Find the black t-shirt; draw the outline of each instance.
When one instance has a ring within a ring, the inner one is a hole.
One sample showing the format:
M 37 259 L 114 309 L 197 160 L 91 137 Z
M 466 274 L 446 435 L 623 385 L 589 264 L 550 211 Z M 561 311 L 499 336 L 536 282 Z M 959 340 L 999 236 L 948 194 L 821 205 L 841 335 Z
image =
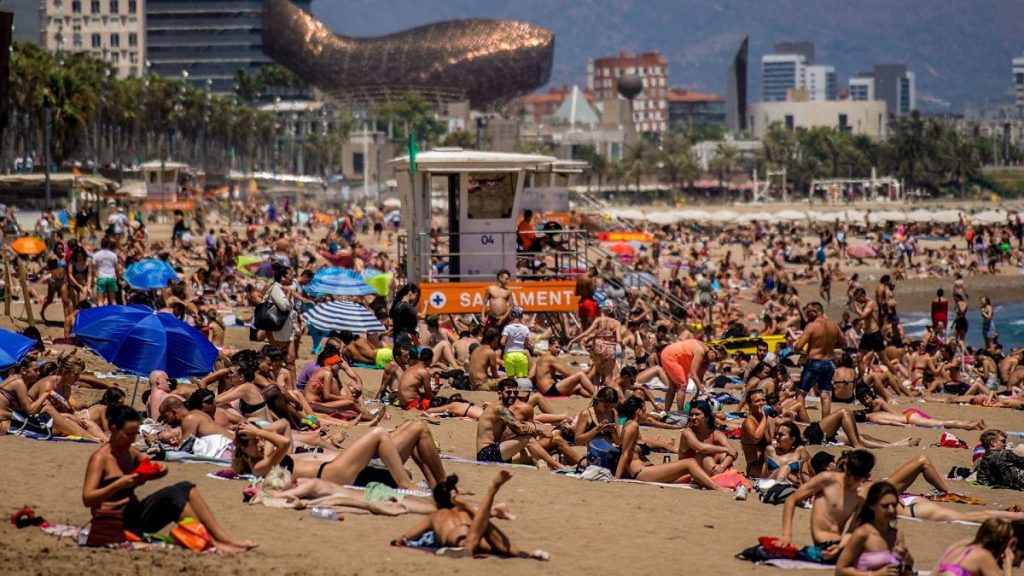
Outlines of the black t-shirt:
M 412 334 L 417 333 L 418 325 L 418 317 L 416 308 L 410 304 L 403 302 L 398 305 L 392 312 L 391 317 L 393 324 L 394 333 L 396 341 L 401 333 Z

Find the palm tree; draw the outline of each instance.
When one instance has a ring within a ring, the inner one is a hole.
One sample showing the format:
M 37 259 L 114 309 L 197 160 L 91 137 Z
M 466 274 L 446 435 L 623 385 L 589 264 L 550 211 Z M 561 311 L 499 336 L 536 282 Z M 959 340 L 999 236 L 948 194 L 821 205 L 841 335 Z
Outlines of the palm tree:
M 626 147 L 624 160 L 628 174 L 634 178 L 636 192 L 640 192 L 640 182 L 644 173 L 653 163 L 655 150 L 652 145 L 642 138 L 638 138 L 631 144 Z
M 716 154 L 709 162 L 709 171 L 715 174 L 718 181 L 720 193 L 724 198 L 726 194 L 725 181 L 731 177 L 738 167 L 739 159 L 739 151 L 735 146 L 727 142 L 720 142 L 716 148 Z

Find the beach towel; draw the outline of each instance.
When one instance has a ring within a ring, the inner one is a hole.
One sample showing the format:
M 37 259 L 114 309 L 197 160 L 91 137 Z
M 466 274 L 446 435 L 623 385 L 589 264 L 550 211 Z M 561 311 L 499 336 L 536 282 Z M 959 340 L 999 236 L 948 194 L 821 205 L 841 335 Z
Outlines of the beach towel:
M 383 370 L 385 367 L 380 367 L 374 364 L 369 364 L 357 362 L 353 362 L 351 365 L 352 367 L 365 369 L 370 370 Z
M 231 465 L 231 460 L 222 458 L 210 457 L 196 455 L 188 452 L 178 451 L 165 451 L 162 456 L 162 460 L 168 462 L 195 463 L 204 464 L 211 464 L 223 467 L 227 467 Z

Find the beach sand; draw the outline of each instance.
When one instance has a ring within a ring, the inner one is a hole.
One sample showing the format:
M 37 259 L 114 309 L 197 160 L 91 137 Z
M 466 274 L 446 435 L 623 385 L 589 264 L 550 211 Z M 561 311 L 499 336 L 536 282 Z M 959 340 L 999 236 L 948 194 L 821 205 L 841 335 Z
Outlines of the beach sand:
M 733 559 L 735 554 L 754 544 L 760 535 L 780 535 L 782 507 L 761 504 L 753 494 L 746 502 L 734 501 L 731 494 L 623 483 L 585 482 L 534 469 L 514 468 L 515 477 L 500 491 L 498 501 L 507 501 L 519 520 L 499 523 L 517 545 L 526 550 L 542 548 L 553 554 L 550 564 L 524 560 L 473 559 L 453 560 L 389 546 L 389 542 L 417 522 L 419 516 L 377 517 L 346 511 L 344 522 L 334 523 L 310 519 L 309 513 L 245 505 L 240 499 L 244 483 L 218 480 L 205 476 L 217 468 L 196 464 L 171 464 L 168 477 L 137 490 L 141 497 L 164 485 L 184 480 L 195 482 L 227 529 L 238 537 L 259 541 L 260 548 L 239 556 L 199 556 L 180 550 L 132 552 L 78 548 L 71 540 L 54 538 L 34 529 L 17 530 L 9 522 L 0 522 L 0 563 L 9 574 L 66 575 L 101 569 L 105 574 L 196 573 L 226 575 L 258 573 L 305 574 L 321 571 L 347 574 L 488 573 L 494 576 L 509 574 L 725 574 L 762 574 L 777 571 Z M 53 523 L 85 524 L 90 517 L 80 498 L 86 462 L 95 445 L 36 441 L 4 436 L 0 441 L 0 512 L 7 514 L 26 504 Z M 926 452 L 943 475 L 953 466 L 970 466 L 970 451 L 928 447 L 939 440 L 941 430 L 867 426 L 862 429 L 875 436 L 891 440 L 913 435 L 922 438 L 921 447 L 877 450 L 876 476 L 882 478 L 908 459 Z M 953 541 L 974 535 L 975 527 L 901 520 L 909 548 L 921 569 L 930 569 L 942 551 Z M 1024 428 L 1019 411 L 931 404 L 912 404 L 937 417 L 984 418 L 991 427 L 1013 430 Z M 445 455 L 473 458 L 475 422 L 452 419 L 429 427 Z M 967 278 L 972 297 L 987 290 L 995 301 L 1017 299 L 1024 277 L 1008 276 Z M 481 495 L 498 469 L 493 466 L 446 462 L 447 471 L 460 475 L 460 488 Z M 916 280 L 902 283 L 896 291 L 903 311 L 925 310 L 940 280 Z M 1024 494 L 951 482 L 953 489 L 986 500 L 990 509 L 1024 504 Z M 799 547 L 809 543 L 809 510 L 796 510 L 794 538 Z M 555 408 L 576 414 L 588 404 L 583 399 L 554 399 Z M 250 347 L 245 328 L 228 329 L 228 347 Z M 840 303 L 845 301 L 845 282 L 836 283 L 831 317 L 838 318 Z M 381 372 L 362 371 L 369 393 L 377 390 Z M 419 415 L 392 410 L 387 428 Z M 111 368 L 90 354 L 84 354 L 91 370 L 107 371 Z M 463 393 L 474 402 L 495 400 L 494 393 Z M 82 390 L 78 402 L 90 402 L 100 396 L 96 391 Z M 805 302 L 817 294 L 817 286 L 800 286 Z M 980 432 L 955 432 L 973 446 Z M 646 434 L 675 439 L 679 433 L 645 430 Z M 45 329 L 48 336 L 60 336 L 55 322 Z M 929 486 L 918 480 L 911 491 L 926 492 Z M 25 325 L 3 319 L 0 324 L 20 329 Z M 366 428 L 349 429 L 355 437 L 366 432 Z M 49 312 L 52 319 L 61 315 L 55 305 Z M 130 391 L 133 380 L 117 380 Z M 952 279 L 941 279 L 950 293 Z M 828 447 L 828 452 L 839 453 L 842 447 Z

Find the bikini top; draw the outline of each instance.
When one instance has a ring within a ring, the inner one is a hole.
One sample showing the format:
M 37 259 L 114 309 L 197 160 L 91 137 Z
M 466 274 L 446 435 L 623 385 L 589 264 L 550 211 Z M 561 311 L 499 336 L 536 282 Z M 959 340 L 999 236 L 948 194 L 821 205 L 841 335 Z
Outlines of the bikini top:
M 855 568 L 860 571 L 875 571 L 890 565 L 897 566 L 902 565 L 902 561 L 892 550 L 886 550 L 882 551 L 870 551 L 862 552 L 856 561 Z
M 267 407 L 265 400 L 254 404 L 249 404 L 243 399 L 239 399 L 239 411 L 244 416 L 249 416 Z
M 936 572 L 938 574 L 944 574 L 950 576 L 972 576 L 972 573 L 961 565 L 966 556 L 971 553 L 976 546 L 972 545 L 967 547 L 956 561 L 955 563 L 940 562 L 937 567 Z
M 776 470 L 780 468 L 780 464 L 775 460 L 769 457 L 767 459 L 767 465 L 769 470 L 772 471 Z M 789 462 L 788 466 L 791 472 L 795 474 L 799 472 L 800 465 L 800 461 Z

